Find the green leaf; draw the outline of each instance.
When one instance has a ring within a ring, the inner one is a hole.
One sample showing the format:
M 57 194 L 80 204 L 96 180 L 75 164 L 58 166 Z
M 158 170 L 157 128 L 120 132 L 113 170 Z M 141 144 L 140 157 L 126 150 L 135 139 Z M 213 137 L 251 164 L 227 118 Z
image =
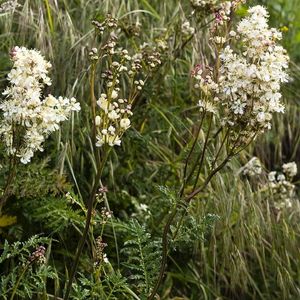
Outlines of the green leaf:
M 15 216 L 4 215 L 0 216 L 0 227 L 5 227 L 15 224 L 17 221 L 17 217 Z

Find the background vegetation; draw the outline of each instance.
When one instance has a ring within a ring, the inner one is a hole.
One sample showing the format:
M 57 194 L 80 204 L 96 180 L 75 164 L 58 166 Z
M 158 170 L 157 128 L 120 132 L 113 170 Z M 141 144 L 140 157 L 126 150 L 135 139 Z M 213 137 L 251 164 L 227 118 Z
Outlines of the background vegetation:
M 19 166 L 13 193 L 0 217 L 0 247 L 3 251 L 0 260 L 0 298 L 8 300 L 15 286 L 17 299 L 60 299 L 63 295 L 80 234 L 83 230 L 86 210 L 83 201 L 93 185 L 96 165 L 93 156 L 93 147 L 88 137 L 90 118 L 88 111 L 88 52 L 95 42 L 93 38 L 91 20 L 103 18 L 108 12 L 120 19 L 124 36 L 122 43 L 131 49 L 142 43 L 157 44 L 167 38 L 168 48 L 162 52 L 163 65 L 148 81 L 134 108 L 133 125 L 124 137 L 120 148 L 115 148 L 101 179 L 109 191 L 100 206 L 113 211 L 113 218 L 103 221 L 100 208 L 95 214 L 93 229 L 80 260 L 79 273 L 73 286 L 72 299 L 146 299 L 156 277 L 160 254 L 160 240 L 167 213 L 173 203 L 183 158 L 187 152 L 186 140 L 193 130 L 193 122 L 197 112 L 192 109 L 196 104 L 191 88 L 190 73 L 194 65 L 203 62 L 210 53 L 207 43 L 206 19 L 204 13 L 194 24 L 198 33 L 189 41 L 181 33 L 182 19 L 190 18 L 191 8 L 189 1 L 169 0 L 100 0 L 96 1 L 76 0 L 25 0 L 14 13 L 0 14 L 0 91 L 6 86 L 6 75 L 11 67 L 8 52 L 16 45 L 39 49 L 52 63 L 53 85 L 48 90 L 55 95 L 73 96 L 80 101 L 83 112 L 75 116 L 48 140 L 43 153 L 36 154 L 32 163 L 26 166 Z M 270 12 L 272 25 L 285 31 L 283 43 L 291 58 L 291 74 L 294 81 L 284 88 L 286 113 L 276 117 L 272 131 L 262 137 L 253 145 L 233 160 L 211 183 L 207 190 L 188 209 L 189 213 L 176 237 L 169 254 L 168 271 L 160 293 L 162 299 L 300 299 L 300 223 L 300 211 L 297 206 L 279 213 L 272 209 L 273 197 L 256 188 L 261 178 L 253 180 L 239 174 L 239 169 L 254 155 L 260 158 L 268 170 L 279 170 L 283 163 L 293 161 L 299 163 L 300 151 L 299 109 L 300 41 L 300 2 L 296 0 L 260 1 L 248 1 L 247 6 L 259 3 L 267 6 Z M 30 255 L 40 244 L 46 247 L 45 264 L 31 267 L 22 275 L 27 266 Z M 97 237 L 101 235 L 104 227 L 103 239 L 107 245 L 105 249 L 109 262 L 99 269 L 96 264 Z M 7 172 L 3 148 L 1 151 L 0 186 L 4 186 Z M 245 7 L 241 7 L 235 21 L 245 14 Z M 214 152 L 212 144 L 209 151 Z

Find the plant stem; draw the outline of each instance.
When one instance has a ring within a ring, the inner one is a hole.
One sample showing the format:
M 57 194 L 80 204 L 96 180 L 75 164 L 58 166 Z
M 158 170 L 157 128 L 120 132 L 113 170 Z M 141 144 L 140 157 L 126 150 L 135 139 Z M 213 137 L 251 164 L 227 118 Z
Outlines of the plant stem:
M 207 147 L 208 142 L 211 128 L 212 123 L 213 115 L 211 114 L 209 122 L 209 125 L 206 137 L 204 144 L 202 153 L 201 154 L 201 158 L 198 169 L 196 177 L 193 188 L 193 190 L 195 190 L 200 174 L 204 161 L 205 154 Z
M 160 272 L 158 278 L 154 287 L 149 297 L 148 296 L 148 300 L 153 300 L 162 282 L 165 271 L 167 261 L 168 251 L 168 234 L 172 223 L 177 214 L 178 210 L 178 202 L 175 207 L 173 209 L 170 215 L 164 228 L 162 239 L 162 248 L 163 246 L 162 253 L 162 258 L 160 268 Z
M 217 167 L 209 174 L 204 183 L 204 184 L 197 189 L 196 189 L 190 194 L 185 198 L 185 202 L 189 203 L 194 197 L 205 189 L 215 174 L 221 170 L 233 156 L 233 154 L 229 154 L 218 167 Z
M 16 170 L 16 155 L 14 155 L 10 160 L 10 164 L 9 173 L 4 189 L 3 194 L 0 200 L 0 214 L 2 209 L 8 198 L 9 197 L 11 184 L 14 178 Z
M 49 4 L 49 0 L 45 0 L 45 4 L 46 8 L 48 21 L 51 34 L 55 33 L 54 32 L 53 19 L 52 21 L 51 9 Z
M 23 269 L 15 285 L 14 286 L 10 299 L 11 300 L 13 300 L 17 290 L 22 279 L 24 275 L 28 269 L 31 264 L 31 262 L 29 263 L 27 263 L 25 267 Z
M 94 91 L 95 85 L 96 63 L 92 63 L 91 67 L 90 84 L 90 97 L 92 114 L 93 122 L 92 140 L 94 147 L 94 153 L 96 161 L 96 165 L 101 167 L 97 171 L 94 183 L 89 198 L 87 202 L 87 212 L 85 226 L 83 233 L 76 251 L 75 258 L 72 268 L 66 292 L 64 298 L 65 300 L 69 299 L 73 281 L 78 267 L 79 262 L 79 258 L 81 254 L 88 235 L 90 226 L 96 193 L 99 186 L 102 173 L 111 148 L 104 148 L 103 153 L 103 157 L 101 161 L 100 157 L 100 153 L 96 145 L 96 123 L 95 119 L 96 115 L 96 100 Z
M 225 143 L 230 131 L 230 130 L 229 128 L 226 132 L 226 133 L 224 137 L 218 150 L 213 162 L 211 167 L 213 170 L 216 164 L 222 149 Z
M 202 126 L 205 115 L 206 112 L 204 111 L 200 121 L 194 141 L 192 146 L 186 159 L 184 168 L 183 179 L 183 184 L 179 193 L 180 197 L 183 195 L 184 189 L 187 182 L 187 177 L 186 179 L 187 173 L 187 171 L 188 163 L 193 152 L 197 143 Z
M 96 138 L 97 133 L 96 118 L 96 106 L 95 87 L 96 64 L 97 63 L 93 63 L 91 66 L 90 85 L 90 97 L 92 112 L 93 123 L 93 128 L 92 139 L 94 147 L 94 153 L 96 161 L 96 165 L 100 165 L 100 155 L 99 150 L 96 146 L 97 139 Z
M 109 148 L 105 153 L 105 154 L 100 167 L 97 172 L 94 184 L 87 203 L 88 207 L 85 226 L 82 237 L 81 237 L 76 253 L 75 258 L 70 275 L 70 276 L 66 292 L 64 298 L 64 300 L 70 299 L 69 298 L 69 297 L 72 285 L 77 269 L 79 261 L 79 258 L 82 252 L 88 234 L 92 216 L 93 207 L 94 201 L 99 184 L 99 183 L 104 167 L 106 161 L 109 153 Z
M 156 283 L 149 297 L 148 296 L 148 300 L 153 300 L 162 282 L 165 271 L 167 261 L 168 251 L 168 234 L 170 230 L 170 227 L 172 223 L 178 212 L 179 203 L 177 202 L 176 206 L 175 206 L 170 215 L 164 228 L 162 240 L 163 249 L 162 250 L 162 258 L 159 275 Z M 201 187 L 200 187 L 184 198 L 184 202 L 189 203 L 194 197 L 205 189 L 215 174 L 221 170 L 233 156 L 233 151 L 231 151 L 229 155 L 223 160 L 223 162 L 210 173 Z
M 225 135 L 225 136 L 222 141 L 214 160 L 211 168 L 214 169 L 215 165 L 223 147 L 230 131 L 230 129 L 228 129 Z M 173 240 L 175 239 L 177 235 L 182 223 L 184 218 L 187 213 L 187 210 L 185 210 L 184 213 L 182 213 L 181 217 L 178 223 L 177 227 L 173 236 L 172 239 Z M 222 130 L 218 130 L 218 134 L 220 131 Z M 182 194 L 179 196 L 182 197 Z M 195 189 L 194 187 L 193 192 Z

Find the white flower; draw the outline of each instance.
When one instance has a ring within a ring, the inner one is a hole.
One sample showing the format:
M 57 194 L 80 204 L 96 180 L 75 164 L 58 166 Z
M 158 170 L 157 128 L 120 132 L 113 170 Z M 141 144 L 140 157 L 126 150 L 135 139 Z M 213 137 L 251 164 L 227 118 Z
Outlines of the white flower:
M 105 94 L 101 94 L 101 96 L 98 100 L 97 103 L 99 107 L 105 111 L 106 114 L 108 112 L 109 104 L 107 99 L 107 95 Z
M 246 103 L 241 103 L 241 101 L 239 100 L 237 100 L 232 104 L 231 109 L 232 109 L 234 114 L 244 115 L 242 114 L 244 114 L 244 110 L 246 106 Z
M 18 3 L 18 0 L 8 0 L 10 1 L 3 2 L 0 6 L 0 13 L 7 13 L 12 12 L 17 8 L 22 6 Z
M 116 130 L 115 127 L 111 126 L 109 126 L 108 130 L 110 134 L 114 135 L 112 134 L 114 134 Z
M 190 22 L 188 21 L 186 21 L 182 24 L 181 29 L 182 33 L 185 35 L 193 35 L 195 31 L 195 29 L 194 28 L 190 26 Z
M 257 115 L 257 120 L 260 124 L 261 123 L 265 122 L 266 118 L 266 116 L 264 112 L 259 112 Z
M 244 175 L 254 176 L 256 175 L 260 175 L 262 172 L 262 165 L 260 161 L 257 157 L 253 157 L 242 169 Z M 275 181 L 275 178 L 274 179 Z
M 234 52 L 230 46 L 226 46 L 220 53 L 221 66 L 219 72 L 218 82 L 215 84 L 209 84 L 205 82 L 205 86 L 211 94 L 214 93 L 220 99 L 222 116 L 233 127 L 243 129 L 243 134 L 247 134 L 257 132 L 262 132 L 271 128 L 270 122 L 272 118 L 272 114 L 276 112 L 284 112 L 284 105 L 280 102 L 281 96 L 280 89 L 281 83 L 288 82 L 289 78 L 287 71 L 289 59 L 284 48 L 276 43 L 281 38 L 281 34 L 275 29 L 268 26 L 268 14 L 265 8 L 261 6 L 256 6 L 249 9 L 249 15 L 240 22 L 237 27 L 236 34 L 231 33 L 232 40 L 236 40 L 242 47 L 242 53 Z M 203 85 L 203 79 L 200 79 L 200 86 Z
M 111 95 L 112 99 L 116 99 L 118 96 L 118 92 L 115 90 L 113 90 Z
M 285 180 L 285 176 L 283 174 L 279 174 L 277 177 L 277 180 L 280 181 L 284 181 Z
M 117 110 L 111 110 L 108 114 L 108 118 L 112 120 L 118 119 L 119 118 L 119 114 L 115 111 Z
M 96 126 L 100 126 L 101 124 L 101 117 L 97 115 L 95 118 L 95 124 Z
M 268 174 L 268 179 L 270 182 L 274 182 L 276 180 L 276 176 L 277 172 L 275 171 L 273 171 Z
M 0 105 L 0 109 L 4 115 L 0 123 L 0 134 L 6 147 L 8 154 L 16 154 L 24 164 L 28 163 L 31 159 L 36 151 L 43 151 L 42 145 L 49 134 L 58 129 L 61 122 L 67 120 L 72 111 L 80 111 L 80 106 L 74 97 L 71 99 L 49 95 L 43 99 L 42 92 L 44 85 L 51 85 L 51 81 L 47 74 L 51 66 L 37 50 L 29 50 L 24 47 L 14 47 L 11 52 L 13 67 L 8 76 L 11 85 L 4 91 L 5 99 Z M 22 140 L 21 144 L 15 144 L 12 137 L 22 131 Z
M 103 262 L 107 264 L 109 263 L 109 261 L 107 257 L 107 255 L 105 252 L 103 255 Z
M 120 120 L 120 126 L 126 130 L 130 127 L 130 120 L 128 118 L 124 118 Z
M 149 209 L 148 205 L 147 205 L 143 203 L 140 204 L 140 209 L 145 212 L 147 212 Z
M 107 141 L 108 144 L 110 144 L 108 145 L 112 147 L 116 145 L 119 146 L 121 145 L 121 141 L 119 137 L 120 136 L 111 135 L 113 136 L 108 136 Z
M 97 134 L 96 139 L 97 139 L 96 146 L 99 147 L 103 146 L 105 143 L 105 141 L 103 137 L 104 136 L 98 135 Z
M 226 40 L 224 37 L 216 36 L 215 35 L 214 40 L 216 43 L 217 44 L 223 44 L 227 41 Z
M 212 6 L 217 4 L 217 0 L 190 0 L 192 5 L 196 7 L 199 7 Z
M 290 178 L 295 177 L 293 176 L 297 175 L 297 164 L 295 162 L 291 162 L 289 163 L 283 164 L 282 168 L 284 173 Z

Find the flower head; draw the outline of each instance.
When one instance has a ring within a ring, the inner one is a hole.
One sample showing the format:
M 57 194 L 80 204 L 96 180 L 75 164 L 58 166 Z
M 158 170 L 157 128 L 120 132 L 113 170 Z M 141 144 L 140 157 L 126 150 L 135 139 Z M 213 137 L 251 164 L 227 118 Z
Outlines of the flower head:
M 281 38 L 281 33 L 273 28 L 269 28 L 268 21 L 268 13 L 264 7 L 260 6 L 256 6 L 249 9 L 248 16 L 241 20 L 234 32 L 229 34 L 231 42 L 238 44 L 241 51 L 236 51 L 230 44 L 221 49 L 218 56 L 220 67 L 217 71 L 213 71 L 205 72 L 201 69 L 197 70 L 197 74 L 194 76 L 197 81 L 196 87 L 200 87 L 204 94 L 219 99 L 218 104 L 218 113 L 223 123 L 230 127 L 232 132 L 244 142 L 242 143 L 247 143 L 259 133 L 263 132 L 271 128 L 272 115 L 275 113 L 280 113 L 284 112 L 284 106 L 281 102 L 282 96 L 280 92 L 281 84 L 288 82 L 289 78 L 287 73 L 289 58 L 285 50 L 278 42 Z M 222 42 L 218 43 L 214 40 L 214 44 L 221 44 L 216 46 L 220 48 L 224 43 Z
M 11 59 L 13 63 L 13 67 L 7 76 L 10 84 L 3 93 L 5 100 L 0 103 L 0 107 L 3 117 L 0 123 L 0 133 L 9 155 L 15 155 L 20 158 L 22 163 L 27 164 L 31 159 L 37 150 L 43 151 L 43 143 L 50 133 L 59 129 L 59 124 L 63 121 L 67 120 L 72 111 L 80 111 L 80 105 L 74 97 L 70 99 L 61 97 L 56 98 L 50 94 L 44 98 L 42 92 L 45 85 L 51 86 L 51 79 L 47 76 L 51 65 L 37 50 L 30 50 L 24 47 L 14 47 L 11 52 Z

